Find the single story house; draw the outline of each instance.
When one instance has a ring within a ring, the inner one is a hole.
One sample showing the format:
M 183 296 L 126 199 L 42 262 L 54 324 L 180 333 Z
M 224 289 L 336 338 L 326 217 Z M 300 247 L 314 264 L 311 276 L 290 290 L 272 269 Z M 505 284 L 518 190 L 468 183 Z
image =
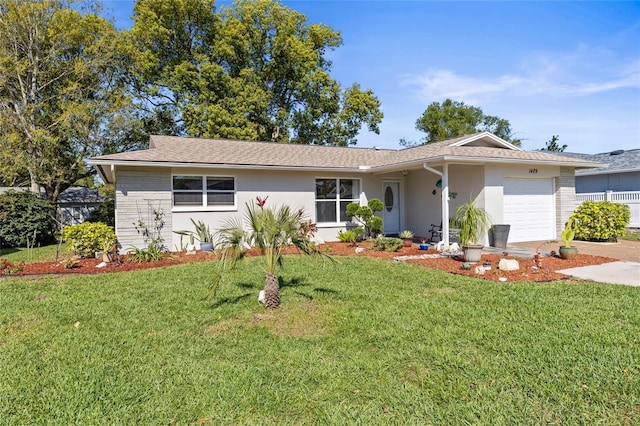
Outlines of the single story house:
M 347 204 L 354 201 L 365 205 L 370 198 L 381 198 L 385 207 L 381 214 L 386 234 L 395 234 L 406 228 L 418 235 L 427 235 L 431 224 L 442 224 L 444 239 L 448 240 L 449 219 L 459 205 L 471 199 L 479 206 L 485 208 L 495 224 L 511 224 L 509 242 L 547 240 L 556 239 L 575 206 L 575 170 L 602 166 L 594 162 L 536 151 L 525 151 L 488 132 L 484 132 L 400 150 L 367 148 L 315 146 L 229 140 L 152 136 L 148 149 L 90 158 L 105 182 L 115 184 L 116 230 L 120 245 L 142 247 L 145 243 L 133 224 L 141 220 L 152 226 L 153 210 L 162 212 L 164 224 L 161 232 L 167 246 L 178 247 L 180 236 L 171 231 L 194 228 L 190 219 L 205 221 L 214 232 L 231 215 L 244 214 L 244 205 L 259 196 L 269 196 L 268 205 L 287 204 L 294 208 L 302 207 L 317 225 L 319 240 L 335 241 L 339 231 L 350 225 L 345 212 Z

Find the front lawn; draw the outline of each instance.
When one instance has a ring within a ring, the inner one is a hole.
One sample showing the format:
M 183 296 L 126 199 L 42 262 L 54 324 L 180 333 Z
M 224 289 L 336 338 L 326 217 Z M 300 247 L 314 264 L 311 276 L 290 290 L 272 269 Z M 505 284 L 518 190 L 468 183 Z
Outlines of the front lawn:
M 71 256 L 71 252 L 67 251 L 66 244 L 64 243 L 59 246 L 57 244 L 40 247 L 30 248 L 25 248 L 21 247 L 17 248 L 6 248 L 0 249 L 0 257 L 6 259 L 10 262 L 16 264 L 23 262 L 27 263 L 38 262 L 47 262 L 56 260 L 56 255 L 58 259 L 60 259 Z
M 288 255 L 282 286 L 282 308 L 270 313 L 257 305 L 256 298 L 264 280 L 261 266 L 254 257 L 231 277 L 212 302 L 203 301 L 211 274 L 211 263 L 186 264 L 168 268 L 92 276 L 0 279 L 0 418 L 3 424 L 543 424 L 639 424 L 640 415 L 640 291 L 633 287 L 565 282 L 546 284 L 522 283 L 494 283 L 379 259 L 347 257 L 334 264 Z

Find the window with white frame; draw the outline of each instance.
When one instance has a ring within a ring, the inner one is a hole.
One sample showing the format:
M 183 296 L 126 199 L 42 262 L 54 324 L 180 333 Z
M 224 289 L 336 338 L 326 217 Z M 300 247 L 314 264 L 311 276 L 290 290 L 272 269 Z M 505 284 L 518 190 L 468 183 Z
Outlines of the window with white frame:
M 182 176 L 173 176 L 172 182 L 173 186 L 173 205 L 176 207 L 210 207 L 235 206 L 235 177 L 206 176 Z
M 321 223 L 326 223 L 347 222 L 349 218 L 346 213 L 346 208 L 349 203 L 355 202 L 359 202 L 360 184 L 359 179 L 318 178 L 316 181 L 316 222 Z

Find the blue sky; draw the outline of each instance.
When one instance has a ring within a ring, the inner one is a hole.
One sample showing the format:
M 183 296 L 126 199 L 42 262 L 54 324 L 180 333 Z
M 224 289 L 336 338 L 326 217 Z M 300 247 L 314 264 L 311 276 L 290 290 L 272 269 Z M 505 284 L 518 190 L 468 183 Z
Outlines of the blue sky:
M 341 32 L 345 44 L 327 55 L 333 62 L 332 76 L 345 86 L 357 82 L 364 88 L 372 89 L 381 101 L 384 118 L 378 135 L 365 130 L 359 134 L 357 147 L 399 148 L 400 137 L 417 141 L 424 135 L 415 129 L 415 122 L 430 103 L 448 98 L 482 108 L 485 113 L 509 120 L 516 137 L 523 139 L 523 149 L 540 149 L 554 135 L 573 152 L 596 153 L 620 149 L 640 148 L 640 2 L 528 2 L 336 1 L 309 0 L 305 1 L 283 1 L 285 5 L 306 15 L 311 23 L 322 22 Z M 104 2 L 119 28 L 129 27 L 133 1 L 113 0 Z M 228 6 L 232 2 L 219 0 L 217 6 Z

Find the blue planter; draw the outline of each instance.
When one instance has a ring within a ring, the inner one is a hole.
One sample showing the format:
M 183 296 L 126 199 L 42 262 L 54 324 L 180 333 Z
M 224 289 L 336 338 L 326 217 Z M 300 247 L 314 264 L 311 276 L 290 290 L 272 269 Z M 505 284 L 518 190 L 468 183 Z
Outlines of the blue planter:
M 428 250 L 429 248 L 429 244 L 425 243 L 421 243 L 419 246 L 419 249 L 422 250 Z

